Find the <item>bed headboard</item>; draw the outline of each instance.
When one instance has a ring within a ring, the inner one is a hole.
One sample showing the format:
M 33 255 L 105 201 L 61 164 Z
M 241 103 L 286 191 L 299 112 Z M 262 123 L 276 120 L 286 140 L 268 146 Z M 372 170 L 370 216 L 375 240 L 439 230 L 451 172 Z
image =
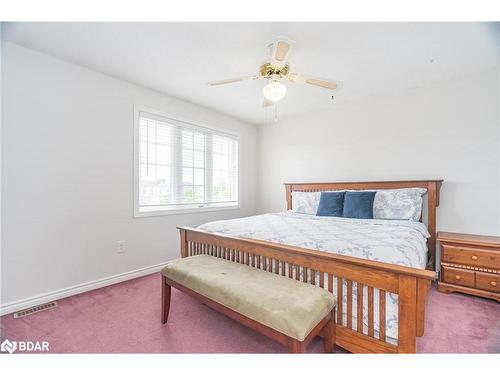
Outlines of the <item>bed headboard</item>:
M 286 193 L 287 210 L 292 209 L 292 192 L 297 191 L 307 191 L 311 192 L 320 191 L 345 190 L 373 190 L 388 189 L 411 188 L 427 188 L 427 208 L 423 214 L 427 213 L 427 224 L 429 232 L 431 236 L 428 240 L 427 244 L 429 252 L 428 268 L 434 271 L 435 267 L 436 237 L 436 209 L 439 205 L 440 188 L 443 180 L 416 180 L 414 181 L 393 181 L 361 182 L 343 182 L 321 183 L 285 183 Z

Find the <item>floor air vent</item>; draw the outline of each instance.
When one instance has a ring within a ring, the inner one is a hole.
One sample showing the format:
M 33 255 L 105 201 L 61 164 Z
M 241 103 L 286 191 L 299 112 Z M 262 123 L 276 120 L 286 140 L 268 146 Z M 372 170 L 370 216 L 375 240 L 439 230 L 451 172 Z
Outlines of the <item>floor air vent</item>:
M 20 318 L 36 313 L 57 307 L 57 302 L 51 302 L 43 304 L 37 306 L 20 311 L 14 313 L 14 318 Z

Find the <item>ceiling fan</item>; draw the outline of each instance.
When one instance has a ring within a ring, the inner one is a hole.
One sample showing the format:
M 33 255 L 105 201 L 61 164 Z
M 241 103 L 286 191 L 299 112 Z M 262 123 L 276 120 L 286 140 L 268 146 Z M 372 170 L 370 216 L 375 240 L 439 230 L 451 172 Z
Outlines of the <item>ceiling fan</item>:
M 208 82 L 208 86 L 216 86 L 249 80 L 266 79 L 268 83 L 263 87 L 264 107 L 271 106 L 286 96 L 286 87 L 282 82 L 287 80 L 292 83 L 307 84 L 330 90 L 339 90 L 342 86 L 342 82 L 335 80 L 328 80 L 304 74 L 294 73 L 290 71 L 290 66 L 288 61 L 292 45 L 291 41 L 281 38 L 269 45 L 271 53 L 270 60 L 263 63 L 260 67 L 258 74 L 254 75 L 215 81 Z

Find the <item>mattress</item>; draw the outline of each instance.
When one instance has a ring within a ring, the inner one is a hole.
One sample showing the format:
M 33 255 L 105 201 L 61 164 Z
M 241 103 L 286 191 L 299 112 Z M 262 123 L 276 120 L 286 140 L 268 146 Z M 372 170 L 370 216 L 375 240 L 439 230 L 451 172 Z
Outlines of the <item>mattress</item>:
M 420 222 L 393 220 L 358 219 L 327 217 L 288 212 L 272 213 L 236 219 L 210 222 L 199 226 L 199 229 L 214 233 L 221 233 L 237 237 L 256 239 L 366 259 L 421 269 L 425 269 L 427 261 L 427 251 L 426 240 L 430 235 L 425 225 Z M 397 295 L 390 293 L 386 293 L 386 335 L 389 343 L 397 340 L 397 315 L 398 311 L 397 300 Z M 368 295 L 366 286 L 363 295 L 363 319 L 364 333 L 368 332 Z M 375 337 L 378 337 L 378 329 L 379 315 L 378 307 L 379 293 L 375 290 L 374 297 L 374 321 Z M 353 328 L 357 326 L 357 306 L 356 293 L 354 292 L 352 304 Z M 343 302 L 344 306 L 343 311 L 347 311 L 347 287 L 344 282 Z M 344 326 L 348 315 L 344 314 Z M 353 290 L 356 291 L 356 283 L 353 283 Z M 335 279 L 334 294 L 337 289 Z

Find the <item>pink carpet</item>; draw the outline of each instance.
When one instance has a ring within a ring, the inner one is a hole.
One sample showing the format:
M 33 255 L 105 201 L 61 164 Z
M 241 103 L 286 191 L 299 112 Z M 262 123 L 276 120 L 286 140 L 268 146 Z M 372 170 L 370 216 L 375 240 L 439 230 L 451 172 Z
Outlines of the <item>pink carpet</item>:
M 160 276 L 155 274 L 60 300 L 57 308 L 19 319 L 13 319 L 12 313 L 1 318 L 1 339 L 39 341 L 49 341 L 50 352 L 63 353 L 286 353 L 285 348 L 214 311 L 180 292 L 173 290 L 169 323 L 165 325 L 160 324 Z M 494 301 L 458 294 L 445 295 L 432 289 L 428 301 L 425 336 L 418 339 L 417 345 L 419 353 L 500 353 L 500 304 Z M 322 342 L 317 338 L 309 347 L 310 352 L 322 352 Z

